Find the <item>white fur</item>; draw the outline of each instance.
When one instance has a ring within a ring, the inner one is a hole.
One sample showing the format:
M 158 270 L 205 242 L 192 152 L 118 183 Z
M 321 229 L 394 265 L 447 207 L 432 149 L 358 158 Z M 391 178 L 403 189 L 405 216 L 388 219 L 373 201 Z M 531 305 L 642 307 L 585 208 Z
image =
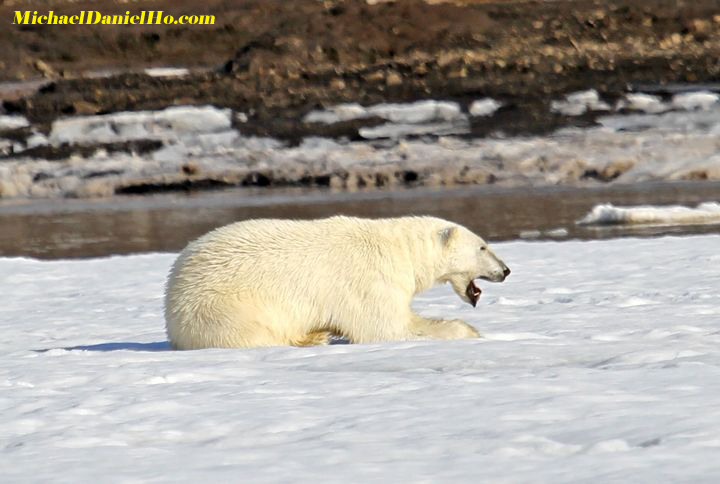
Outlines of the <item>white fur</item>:
M 322 344 L 332 332 L 356 343 L 432 338 L 447 339 L 477 337 L 478 333 L 464 322 L 427 320 L 413 313 L 409 305 L 414 295 L 440 283 L 449 282 L 464 301 L 470 302 L 464 291 L 471 280 L 479 277 L 502 282 L 508 269 L 488 248 L 482 239 L 460 225 L 433 217 L 410 217 L 374 220 L 339 216 L 315 221 L 253 220 L 235 223 L 212 231 L 187 246 L 175 262 L 168 279 L 165 303 L 165 315 L 169 340 L 175 349 Z

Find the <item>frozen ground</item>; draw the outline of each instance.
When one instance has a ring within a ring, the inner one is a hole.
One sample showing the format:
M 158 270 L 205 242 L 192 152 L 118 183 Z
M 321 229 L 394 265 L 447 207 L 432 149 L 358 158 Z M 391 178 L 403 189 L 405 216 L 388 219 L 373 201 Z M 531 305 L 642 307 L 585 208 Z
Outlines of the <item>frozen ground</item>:
M 116 113 L 99 116 L 82 116 L 56 120 L 47 135 L 33 127 L 25 140 L 0 137 L 0 198 L 96 197 L 124 193 L 147 186 L 170 187 L 201 181 L 234 185 L 319 185 L 352 190 L 365 187 L 414 184 L 427 186 L 477 184 L 534 185 L 617 183 L 684 180 L 720 180 L 720 156 L 716 147 L 720 126 L 720 95 L 709 91 L 680 93 L 666 100 L 643 93 L 632 93 L 611 107 L 593 91 L 583 91 L 554 101 L 551 108 L 567 115 L 579 115 L 591 111 L 602 114 L 596 127 L 564 129 L 549 136 L 465 138 L 474 119 L 491 120 L 502 105 L 493 99 L 478 99 L 464 109 L 456 102 L 427 100 L 409 104 L 381 104 L 373 106 L 346 104 L 308 113 L 305 121 L 318 126 L 368 118 L 385 120 L 378 125 L 359 127 L 360 141 L 308 137 L 295 147 L 274 139 L 243 135 L 247 114 L 209 106 L 173 107 L 157 112 Z M 25 118 L 0 116 L 0 130 L 27 125 Z
M 486 285 L 477 311 L 443 287 L 418 297 L 416 308 L 426 316 L 462 317 L 486 333 L 485 340 L 457 342 L 399 342 L 394 344 L 240 350 L 168 351 L 163 330 L 161 304 L 163 280 L 174 255 L 156 254 L 90 260 L 41 262 L 27 259 L 0 259 L 0 332 L 0 466 L 3 482 L 388 482 L 626 483 L 673 482 L 715 483 L 720 477 L 720 236 L 579 242 L 519 242 L 496 244 L 496 249 L 514 271 L 503 285 Z

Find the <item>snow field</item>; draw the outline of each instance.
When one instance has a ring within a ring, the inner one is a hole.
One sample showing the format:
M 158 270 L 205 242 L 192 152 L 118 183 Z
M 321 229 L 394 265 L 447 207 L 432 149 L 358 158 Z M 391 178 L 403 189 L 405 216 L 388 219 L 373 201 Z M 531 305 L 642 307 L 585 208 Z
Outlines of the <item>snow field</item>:
M 720 255 L 720 236 L 579 242 L 514 242 L 493 245 L 514 272 L 504 284 L 486 284 L 477 310 L 461 302 L 447 286 L 419 295 L 413 306 L 426 317 L 463 318 L 485 333 L 484 340 L 451 342 L 399 342 L 390 344 L 244 350 L 168 351 L 162 317 L 162 284 L 175 254 L 154 254 L 86 260 L 41 262 L 27 259 L 0 259 L 0 332 L 0 466 L 4 482 L 341 482 L 716 482 L 720 477 Z

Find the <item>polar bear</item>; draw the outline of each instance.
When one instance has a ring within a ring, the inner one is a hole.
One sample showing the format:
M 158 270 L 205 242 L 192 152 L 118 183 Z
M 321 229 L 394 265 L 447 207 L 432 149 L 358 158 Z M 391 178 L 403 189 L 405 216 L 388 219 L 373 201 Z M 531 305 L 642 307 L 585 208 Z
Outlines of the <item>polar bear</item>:
M 185 350 L 215 347 L 243 348 L 285 345 L 305 346 L 328 343 L 332 335 L 340 335 L 354 344 L 417 339 L 458 339 L 479 337 L 478 331 L 461 320 L 429 320 L 414 313 L 410 306 L 413 296 L 437 284 L 449 283 L 462 300 L 475 307 L 481 292 L 473 280 L 478 278 L 501 283 L 511 271 L 488 247 L 484 240 L 461 225 L 435 217 L 410 217 L 375 219 L 335 216 L 330 218 L 309 221 L 262 219 L 234 223 L 212 231 L 189 244 L 178 257 L 168 276 L 165 299 L 166 329 L 172 348 Z

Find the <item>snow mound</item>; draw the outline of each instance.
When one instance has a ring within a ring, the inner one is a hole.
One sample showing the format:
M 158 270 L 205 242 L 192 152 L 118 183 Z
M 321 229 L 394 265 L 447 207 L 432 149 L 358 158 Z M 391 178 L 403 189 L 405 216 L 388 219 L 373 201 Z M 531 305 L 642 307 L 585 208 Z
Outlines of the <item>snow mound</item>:
M 714 109 L 720 100 L 720 95 L 716 93 L 708 91 L 692 91 L 674 95 L 669 102 L 664 102 L 659 96 L 643 93 L 631 93 L 626 95 L 624 100 L 619 101 L 616 107 L 617 110 L 625 108 L 636 111 L 640 111 L 650 114 L 660 114 L 671 110 L 684 111 L 707 110 Z
M 417 124 L 438 121 L 450 121 L 466 119 L 458 103 L 445 101 L 424 100 L 407 104 L 385 103 L 364 107 L 356 103 L 341 104 L 324 110 L 311 111 L 302 119 L 307 123 L 323 123 L 328 124 L 372 117 L 379 117 L 394 123 Z
M 395 139 L 410 136 L 432 135 L 439 136 L 457 134 L 461 134 L 467 131 L 466 124 L 442 123 L 415 124 L 405 123 L 387 123 L 382 125 L 371 127 L 364 127 L 359 129 L 360 136 L 366 139 L 373 139 L 388 138 Z
M 395 123 L 406 123 L 413 124 L 426 123 L 436 121 L 452 121 L 465 118 L 458 104 L 453 102 L 428 100 L 407 104 L 380 104 L 368 108 L 368 113 L 372 116 L 377 116 Z
M 583 225 L 607 225 L 640 224 L 684 225 L 720 223 L 720 203 L 708 202 L 699 205 L 695 208 L 680 206 L 652 206 L 618 207 L 611 204 L 603 204 L 595 206 L 587 215 L 576 223 Z
M 184 77 L 189 74 L 189 70 L 186 68 L 164 67 L 156 67 L 152 68 L 145 68 L 144 73 L 152 77 Z
M 593 89 L 572 93 L 566 96 L 564 100 L 560 101 L 552 101 L 551 106 L 551 110 L 569 116 L 578 116 L 583 114 L 588 111 L 608 111 L 611 109 L 609 105 L 601 100 L 597 91 Z
M 64 143 L 90 144 L 97 143 L 106 143 L 142 139 L 167 139 L 195 133 L 211 133 L 231 129 L 231 109 L 221 109 L 210 106 L 177 106 L 158 111 L 123 112 L 105 115 L 76 117 L 60 119 L 53 122 L 49 138 L 51 144 L 58 145 Z
M 395 139 L 407 136 L 432 134 L 437 135 L 462 134 L 469 131 L 468 118 L 462 111 L 458 103 L 446 101 L 424 100 L 407 104 L 385 103 L 364 107 L 355 103 L 342 104 L 320 111 L 312 111 L 305 116 L 303 121 L 307 123 L 320 123 L 329 124 L 373 117 L 379 117 L 389 122 L 379 126 L 360 128 L 359 135 L 366 139 L 390 138 Z M 486 105 L 483 109 L 489 112 L 490 107 Z
M 307 123 L 316 123 L 331 124 L 373 117 L 377 117 L 390 121 L 386 126 L 366 130 L 371 138 L 381 137 L 377 133 L 388 130 L 388 137 L 395 137 L 399 134 L 423 134 L 431 131 L 433 126 L 439 127 L 440 131 L 448 131 L 446 127 L 459 124 L 463 125 L 467 123 L 468 117 L 462 110 L 458 103 L 447 101 L 424 100 L 411 103 L 384 103 L 366 107 L 356 103 L 349 103 L 333 106 L 323 110 L 310 111 L 302 120 Z M 490 116 L 503 105 L 499 102 L 490 98 L 485 98 L 474 101 L 469 107 L 469 116 Z M 412 125 L 423 125 L 413 129 Z
M 29 126 L 29 122 L 25 117 L 17 115 L 0 115 L 0 130 L 9 130 L 27 127 Z
M 698 91 L 678 94 L 673 97 L 672 102 L 673 107 L 678 109 L 691 110 L 701 109 L 706 110 L 712 108 L 720 99 L 720 95 L 716 93 L 705 91 Z
M 475 117 L 486 116 L 490 116 L 503 105 L 499 102 L 490 98 L 485 98 L 478 100 L 474 101 L 470 106 L 468 111 L 470 115 Z
M 303 121 L 307 123 L 319 123 L 330 124 L 359 119 L 365 119 L 371 116 L 366 108 L 356 103 L 348 103 L 331 107 L 325 110 L 315 110 L 310 112 L 304 117 Z
M 649 114 L 655 114 L 664 112 L 671 108 L 664 103 L 663 103 L 660 97 L 643 93 L 631 93 L 626 96 L 625 101 L 621 101 L 618 108 L 626 108 L 639 111 L 642 111 Z

